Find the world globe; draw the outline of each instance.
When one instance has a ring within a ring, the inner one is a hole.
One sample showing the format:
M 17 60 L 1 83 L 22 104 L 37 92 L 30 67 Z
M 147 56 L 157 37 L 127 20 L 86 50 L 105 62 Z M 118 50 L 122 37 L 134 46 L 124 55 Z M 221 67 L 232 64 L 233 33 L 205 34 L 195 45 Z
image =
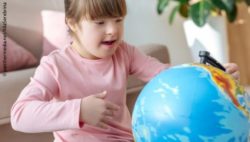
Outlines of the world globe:
M 163 71 L 146 84 L 137 98 L 132 115 L 132 127 L 134 138 L 136 142 L 249 142 L 249 131 L 250 127 L 249 114 L 249 102 L 250 98 L 241 86 L 228 74 L 221 70 L 209 65 L 201 64 L 186 64 L 184 65 L 176 66 Z

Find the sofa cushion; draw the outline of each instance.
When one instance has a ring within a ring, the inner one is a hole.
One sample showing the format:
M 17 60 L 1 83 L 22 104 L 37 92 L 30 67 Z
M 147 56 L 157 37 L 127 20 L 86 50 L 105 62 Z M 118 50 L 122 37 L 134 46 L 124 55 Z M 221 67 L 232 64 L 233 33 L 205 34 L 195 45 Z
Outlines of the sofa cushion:
M 36 68 L 32 68 L 28 69 L 25 69 L 11 72 L 7 72 L 5 76 L 1 75 L 0 78 L 0 89 L 2 93 L 1 92 L 0 99 L 0 125 L 9 122 L 10 111 L 11 107 L 16 100 L 20 93 L 23 88 L 27 85 L 30 80 L 30 77 L 33 76 L 35 69 Z
M 0 45 L 3 45 L 3 50 L 0 51 L 0 73 L 10 71 L 16 70 L 33 66 L 36 64 L 38 60 L 36 59 L 34 55 L 7 36 L 6 37 L 1 34 L 0 35 Z M 5 51 L 4 49 L 5 47 Z
M 68 28 L 66 24 L 65 23 L 65 16 L 64 12 L 48 10 L 43 10 L 41 13 L 42 17 L 43 27 L 43 51 L 42 56 L 47 55 L 52 51 L 59 48 L 62 48 L 70 44 L 71 39 L 68 33 Z

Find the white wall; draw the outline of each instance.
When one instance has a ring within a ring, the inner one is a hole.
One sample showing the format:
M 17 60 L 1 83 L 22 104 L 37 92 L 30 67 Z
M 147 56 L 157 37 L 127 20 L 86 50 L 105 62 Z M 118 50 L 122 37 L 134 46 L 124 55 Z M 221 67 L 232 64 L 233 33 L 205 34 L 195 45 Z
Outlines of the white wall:
M 192 61 L 190 52 L 186 42 L 182 23 L 185 20 L 180 17 L 176 17 L 173 25 L 168 25 L 168 16 L 172 7 L 173 7 L 173 2 L 166 10 L 163 15 L 158 15 L 156 11 L 157 0 L 127 0 L 128 14 L 126 18 L 125 25 L 125 40 L 134 45 L 139 45 L 149 43 L 159 43 L 167 45 L 170 53 L 171 62 L 173 65 L 185 63 L 189 63 Z

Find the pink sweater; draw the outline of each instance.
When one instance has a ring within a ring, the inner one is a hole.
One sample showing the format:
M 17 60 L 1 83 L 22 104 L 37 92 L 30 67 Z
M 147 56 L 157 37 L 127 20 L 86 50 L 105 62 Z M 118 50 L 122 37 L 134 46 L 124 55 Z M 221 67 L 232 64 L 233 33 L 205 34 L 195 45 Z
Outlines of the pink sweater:
M 11 123 L 13 128 L 18 131 L 34 133 L 41 132 L 54 132 L 55 142 L 110 142 L 114 141 L 125 142 L 133 141 L 133 138 L 131 130 L 131 117 L 126 104 L 126 86 L 128 75 L 135 74 L 140 80 L 148 81 L 154 76 L 162 70 L 168 67 L 168 65 L 160 63 L 155 59 L 147 56 L 138 51 L 137 49 L 125 43 L 122 43 L 115 53 L 115 54 L 108 58 L 96 60 L 91 60 L 83 58 L 73 49 L 70 47 L 52 52 L 50 55 L 42 58 L 41 62 L 36 71 L 29 84 L 24 88 L 16 102 L 14 104 L 11 111 Z M 103 91 L 107 89 L 107 95 L 106 99 L 115 103 L 121 107 L 120 111 L 115 114 L 113 122 L 109 124 L 109 129 L 104 129 L 84 124 L 83 128 L 79 126 L 80 103 L 81 99 L 91 94 L 95 94 Z

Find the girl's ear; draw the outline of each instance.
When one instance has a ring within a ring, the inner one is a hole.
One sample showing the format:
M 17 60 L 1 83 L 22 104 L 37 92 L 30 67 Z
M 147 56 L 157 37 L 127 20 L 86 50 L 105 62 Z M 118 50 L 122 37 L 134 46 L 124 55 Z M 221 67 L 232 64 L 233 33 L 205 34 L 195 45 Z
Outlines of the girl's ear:
M 71 31 L 76 32 L 77 24 L 71 19 L 66 18 L 65 21 L 68 26 L 69 27 Z

